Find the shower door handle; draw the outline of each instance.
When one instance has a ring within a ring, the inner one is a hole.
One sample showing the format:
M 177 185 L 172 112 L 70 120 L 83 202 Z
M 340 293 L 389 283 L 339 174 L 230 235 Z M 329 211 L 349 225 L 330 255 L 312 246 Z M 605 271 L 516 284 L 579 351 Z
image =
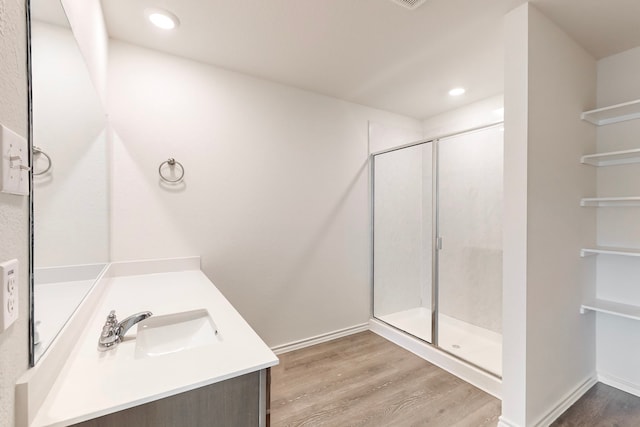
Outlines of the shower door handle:
M 436 249 L 438 250 L 442 250 L 443 245 L 443 241 L 442 237 L 437 237 L 436 240 Z

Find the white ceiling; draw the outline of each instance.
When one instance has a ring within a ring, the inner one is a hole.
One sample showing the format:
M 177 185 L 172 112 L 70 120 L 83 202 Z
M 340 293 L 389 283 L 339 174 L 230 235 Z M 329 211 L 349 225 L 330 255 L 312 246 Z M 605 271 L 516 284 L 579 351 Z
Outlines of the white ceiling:
M 416 10 L 408 10 L 389 0 L 101 0 L 110 37 L 233 70 L 354 102 L 418 118 L 423 118 L 503 92 L 503 18 L 505 13 L 527 0 L 429 0 Z M 640 0 L 531 0 L 545 13 L 561 25 L 596 57 L 602 57 L 640 44 L 638 19 Z M 167 32 L 154 28 L 145 19 L 143 11 L 149 7 L 165 8 L 177 15 L 182 23 L 176 31 Z M 465 86 L 469 92 L 459 98 L 450 98 L 447 93 L 453 86 Z
M 547 16 L 553 20 L 597 59 L 603 58 L 635 47 L 640 46 L 640 0 L 530 0 L 534 5 Z

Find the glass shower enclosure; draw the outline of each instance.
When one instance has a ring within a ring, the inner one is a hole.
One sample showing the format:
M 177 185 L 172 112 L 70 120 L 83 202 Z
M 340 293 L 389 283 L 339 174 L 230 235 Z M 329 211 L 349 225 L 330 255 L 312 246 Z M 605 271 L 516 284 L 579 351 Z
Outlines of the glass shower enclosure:
M 502 184 L 503 134 L 501 124 L 372 154 L 373 278 L 373 314 L 375 318 L 435 346 L 448 353 L 497 376 L 501 376 L 502 268 Z

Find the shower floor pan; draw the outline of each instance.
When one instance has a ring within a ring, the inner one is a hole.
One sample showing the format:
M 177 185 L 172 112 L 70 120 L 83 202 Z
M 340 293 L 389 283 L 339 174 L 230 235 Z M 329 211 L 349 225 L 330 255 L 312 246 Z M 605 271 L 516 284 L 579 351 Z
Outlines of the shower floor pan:
M 444 350 L 460 358 L 499 376 L 502 374 L 502 338 L 501 334 L 467 323 L 443 314 L 439 314 L 439 347 Z M 431 343 L 431 310 L 423 307 L 419 307 L 382 316 L 376 316 L 378 319 L 421 339 Z

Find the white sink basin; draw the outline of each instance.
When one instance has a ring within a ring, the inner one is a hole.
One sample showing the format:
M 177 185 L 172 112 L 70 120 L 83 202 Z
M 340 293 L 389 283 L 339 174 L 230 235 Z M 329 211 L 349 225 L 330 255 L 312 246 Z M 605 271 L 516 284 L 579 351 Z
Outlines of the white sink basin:
M 221 342 L 221 337 L 213 320 L 205 309 L 158 316 L 152 316 L 140 322 L 137 327 L 135 358 L 155 357 L 206 346 L 214 345 Z

